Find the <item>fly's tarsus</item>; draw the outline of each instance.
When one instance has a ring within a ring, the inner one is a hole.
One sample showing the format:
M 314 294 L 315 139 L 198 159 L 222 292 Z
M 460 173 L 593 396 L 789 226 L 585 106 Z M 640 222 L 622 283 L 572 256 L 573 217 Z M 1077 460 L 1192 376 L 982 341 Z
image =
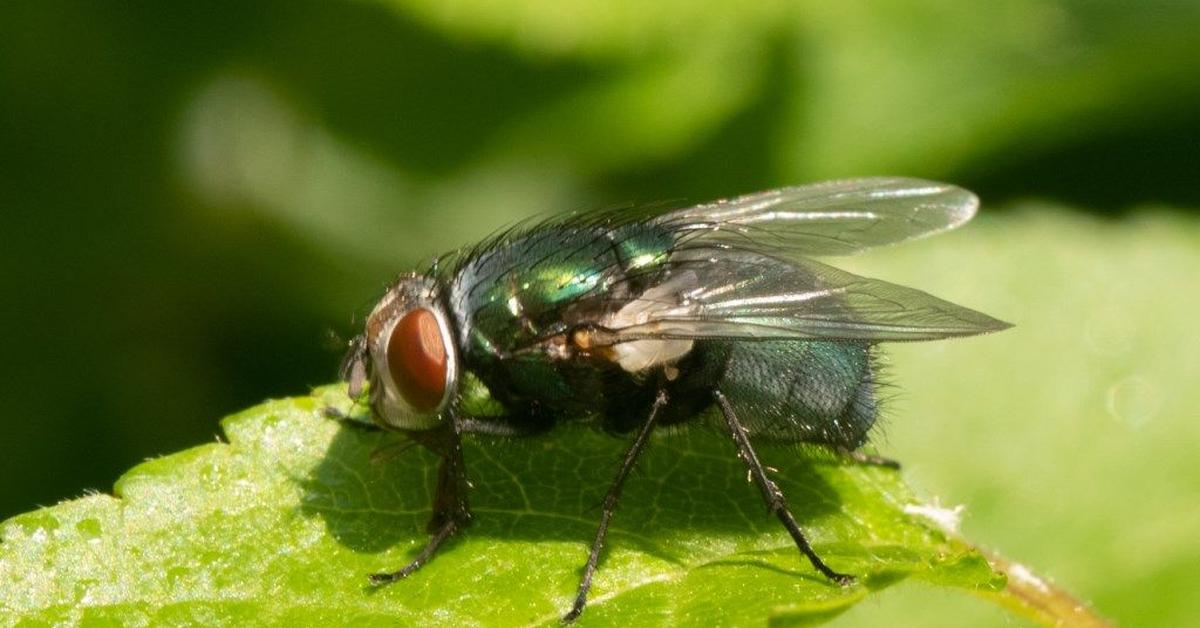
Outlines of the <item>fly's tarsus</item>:
M 441 528 L 432 536 L 416 558 L 404 567 L 396 571 L 392 572 L 369 574 L 368 579 L 373 586 L 383 586 L 403 579 L 415 572 L 427 563 L 442 545 L 460 529 L 460 525 L 455 519 L 449 519 L 443 523 Z

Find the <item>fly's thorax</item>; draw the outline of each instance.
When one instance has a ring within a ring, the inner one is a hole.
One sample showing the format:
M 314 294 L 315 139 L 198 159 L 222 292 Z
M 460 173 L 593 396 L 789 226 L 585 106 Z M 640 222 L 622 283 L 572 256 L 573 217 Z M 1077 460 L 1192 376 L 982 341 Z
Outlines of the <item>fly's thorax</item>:
M 653 337 L 665 331 L 661 322 L 663 316 L 688 310 L 694 306 L 688 300 L 687 294 L 696 290 L 700 282 L 693 271 L 687 269 L 673 273 L 665 273 L 658 278 L 659 282 L 652 285 L 638 296 L 625 299 L 611 298 L 622 304 L 614 309 L 596 311 L 593 316 L 567 321 L 573 323 L 561 333 L 549 336 L 530 346 L 520 354 L 538 353 L 550 362 L 572 362 L 578 359 L 599 360 L 613 364 L 628 373 L 640 376 L 661 368 L 669 380 L 679 375 L 675 365 L 694 350 L 695 341 L 689 338 Z M 626 337 L 619 337 L 611 330 L 624 330 Z M 644 332 L 646 337 L 639 337 L 630 330 Z
M 390 288 L 368 317 L 365 333 L 356 345 L 358 354 L 348 359 L 352 396 L 355 395 L 355 377 L 371 377 L 371 404 L 377 421 L 391 428 L 410 430 L 433 429 L 443 421 L 446 409 L 455 395 L 458 381 L 459 361 L 451 325 L 444 308 L 437 297 L 438 289 L 435 280 L 419 275 L 410 275 L 402 278 Z
M 586 324 L 594 324 L 613 311 L 611 304 L 641 291 L 667 259 L 674 238 L 669 232 L 647 225 L 606 225 L 584 222 L 577 224 L 566 222 L 500 240 L 478 250 L 458 268 L 448 290 L 448 300 L 470 362 L 510 356 L 559 333 Z M 544 347 L 552 351 L 560 347 L 551 344 Z

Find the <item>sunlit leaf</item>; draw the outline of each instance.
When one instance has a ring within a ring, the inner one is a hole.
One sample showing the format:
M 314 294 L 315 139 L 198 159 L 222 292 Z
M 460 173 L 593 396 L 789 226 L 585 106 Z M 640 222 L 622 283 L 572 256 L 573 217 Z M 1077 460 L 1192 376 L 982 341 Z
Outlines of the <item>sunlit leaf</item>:
M 468 450 L 476 520 L 468 532 L 413 578 L 374 592 L 366 586 L 365 574 L 402 565 L 424 541 L 432 467 L 430 456 L 413 451 L 400 457 L 371 456 L 394 437 L 337 423 L 321 416 L 326 403 L 345 403 L 342 388 L 325 388 L 311 396 L 270 402 L 225 420 L 229 442 L 206 445 L 143 464 L 119 479 L 115 496 L 93 495 L 21 516 L 4 523 L 0 565 L 0 605 L 5 615 L 52 622 L 106 619 L 128 624 L 186 622 L 235 624 L 250 621 L 360 623 L 555 624 L 571 598 L 607 483 L 622 449 L 621 440 L 583 429 L 566 429 L 548 438 L 517 442 L 470 442 Z M 833 566 L 862 576 L 860 585 L 842 589 L 815 573 L 763 507 L 727 441 L 712 432 L 660 434 L 628 485 L 584 625 L 693 621 L 806 623 L 830 618 L 879 590 L 907 577 L 983 593 L 1000 592 L 1005 582 L 976 551 L 910 511 L 917 503 L 895 471 L 862 467 L 789 449 L 763 450 L 817 548 Z

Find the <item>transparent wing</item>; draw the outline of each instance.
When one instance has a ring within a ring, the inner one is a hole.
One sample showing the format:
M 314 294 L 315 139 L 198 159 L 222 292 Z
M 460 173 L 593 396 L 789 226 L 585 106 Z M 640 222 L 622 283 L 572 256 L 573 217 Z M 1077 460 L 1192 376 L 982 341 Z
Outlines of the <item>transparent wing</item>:
M 1011 326 L 1007 323 L 917 290 L 878 280 L 861 277 L 811 260 L 782 260 L 754 253 L 734 252 L 718 248 L 700 248 L 676 252 L 669 278 L 624 305 L 609 321 L 610 325 L 591 339 L 598 344 L 612 344 L 649 339 L 701 339 L 706 338 L 844 340 L 873 342 L 929 340 L 994 332 Z
M 777 255 L 848 255 L 870 248 L 920 238 L 958 227 L 971 219 L 978 208 L 978 198 L 969 191 L 947 184 L 908 178 L 862 178 L 778 189 L 695 206 L 663 214 L 652 221 L 706 242 L 728 242 L 735 245 L 749 246 Z

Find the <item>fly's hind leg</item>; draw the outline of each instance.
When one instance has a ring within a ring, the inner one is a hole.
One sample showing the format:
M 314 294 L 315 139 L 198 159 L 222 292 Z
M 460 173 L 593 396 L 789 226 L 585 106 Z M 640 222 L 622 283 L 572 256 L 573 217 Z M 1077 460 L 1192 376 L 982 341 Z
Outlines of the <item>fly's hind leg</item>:
M 408 432 L 408 436 L 414 441 L 432 451 L 441 457 L 432 515 L 427 527 L 431 537 L 425 546 L 409 564 L 396 571 L 372 574 L 368 577 L 371 583 L 378 586 L 389 584 L 407 577 L 429 562 L 443 544 L 469 524 L 471 517 L 467 496 L 468 485 L 459 435 L 455 428 L 448 425 L 445 429 L 422 432 Z
M 714 391 L 714 395 L 738 452 L 738 456 L 742 459 L 755 482 L 758 486 L 769 509 L 781 522 L 788 531 L 799 549 L 808 559 L 815 569 L 833 581 L 843 586 L 851 584 L 856 580 L 853 576 L 833 571 L 814 551 L 787 506 L 782 492 L 769 476 L 751 445 L 748 435 L 725 395 L 719 391 Z

